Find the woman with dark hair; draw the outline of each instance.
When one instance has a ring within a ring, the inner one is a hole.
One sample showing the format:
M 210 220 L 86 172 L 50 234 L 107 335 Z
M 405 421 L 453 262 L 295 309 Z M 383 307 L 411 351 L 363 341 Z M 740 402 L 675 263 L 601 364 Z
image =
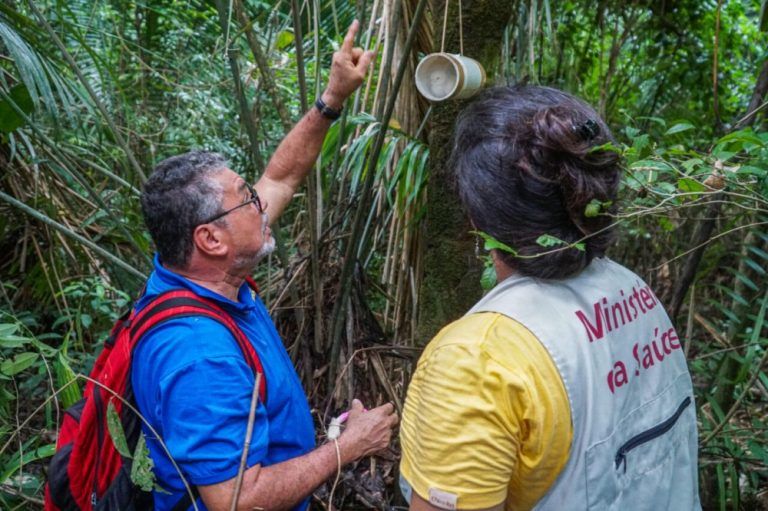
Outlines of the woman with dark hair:
M 697 475 L 697 432 L 691 380 L 677 334 L 658 299 L 640 277 L 604 256 L 610 243 L 621 169 L 609 129 L 591 107 L 567 93 L 546 87 L 518 86 L 491 89 L 466 109 L 458 119 L 452 158 L 460 195 L 475 229 L 498 242 L 491 252 L 499 284 L 459 320 L 445 327 L 426 347 L 409 387 L 401 428 L 401 486 L 413 509 L 675 509 L 700 509 Z

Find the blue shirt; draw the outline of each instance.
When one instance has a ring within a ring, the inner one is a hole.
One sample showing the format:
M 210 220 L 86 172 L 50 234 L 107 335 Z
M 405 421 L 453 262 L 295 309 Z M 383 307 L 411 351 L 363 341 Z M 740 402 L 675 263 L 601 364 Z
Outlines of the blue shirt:
M 237 476 L 247 424 L 255 376 L 232 335 L 219 323 L 206 317 L 185 317 L 171 320 L 150 331 L 140 341 L 133 354 L 131 381 L 139 410 L 160 437 L 190 485 L 208 485 L 226 481 Z M 183 288 L 214 301 L 229 313 L 254 346 L 263 366 L 267 392 L 266 407 L 259 401 L 246 467 L 258 464 L 268 466 L 302 455 L 314 449 L 314 428 L 307 400 L 299 379 L 266 308 L 258 297 L 254 298 L 247 283 L 240 288 L 237 303 L 202 287 L 163 267 L 156 255 L 154 271 L 147 282 L 146 292 L 136 305 L 141 310 L 157 295 L 167 290 Z M 172 508 L 186 492 L 182 480 L 155 434 L 142 423 L 158 485 L 168 492 L 154 491 L 155 509 L 162 511 Z M 308 498 L 295 509 L 307 509 Z M 207 509 L 198 498 L 198 509 Z

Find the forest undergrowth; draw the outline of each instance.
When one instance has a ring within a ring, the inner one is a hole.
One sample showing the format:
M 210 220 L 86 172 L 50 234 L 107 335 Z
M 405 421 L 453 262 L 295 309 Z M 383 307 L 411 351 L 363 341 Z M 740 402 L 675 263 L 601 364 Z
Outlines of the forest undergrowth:
M 457 52 L 460 44 L 486 67 L 490 85 L 535 83 L 563 88 L 594 104 L 612 127 L 625 167 L 615 225 L 618 239 L 608 255 L 640 274 L 653 288 L 675 323 L 693 374 L 699 423 L 701 492 L 706 509 L 768 509 L 768 34 L 768 2 L 756 0 L 592 2 L 529 0 L 476 2 L 462 7 L 463 30 L 443 24 L 446 3 L 411 0 L 156 1 L 1 0 L 0 13 L 0 509 L 38 509 L 62 411 L 79 399 L 87 375 L 114 321 L 131 306 L 151 268 L 153 250 L 140 215 L 138 197 L 147 174 L 160 159 L 194 148 L 219 151 L 251 182 L 259 176 L 276 145 L 322 89 L 332 53 L 352 19 L 361 19 L 360 45 L 378 52 L 367 80 L 329 132 L 316 167 L 275 230 L 279 249 L 260 265 L 255 278 L 308 394 L 320 442 L 329 421 L 357 397 L 370 406 L 391 400 L 401 412 L 408 381 L 424 345 L 440 325 L 457 318 L 494 283 L 486 252 L 474 255 L 475 236 L 461 211 L 445 166 L 452 123 L 463 102 L 429 105 L 416 91 L 412 74 L 420 57 L 441 47 Z M 363 460 L 342 473 L 333 498 L 337 509 L 395 509 L 404 505 L 397 489 L 399 450 L 396 440 L 387 454 Z M 329 508 L 331 480 L 314 493 L 317 509 Z M 562 247 L 560 240 L 543 237 L 540 242 L 554 251 Z M 461 3 L 448 1 L 448 19 L 456 19 Z M 136 476 L 144 484 L 152 484 L 149 468 Z

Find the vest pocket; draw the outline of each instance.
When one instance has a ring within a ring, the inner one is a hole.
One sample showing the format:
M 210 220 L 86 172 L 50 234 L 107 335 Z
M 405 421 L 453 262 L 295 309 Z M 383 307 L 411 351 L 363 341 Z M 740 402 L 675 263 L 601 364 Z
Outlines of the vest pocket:
M 585 460 L 587 508 L 591 510 L 603 510 L 652 509 L 656 511 L 700 509 L 697 492 L 697 441 L 695 412 L 689 384 L 678 381 L 652 400 L 626 414 L 617 422 L 609 436 L 591 445 L 586 451 Z
M 623 465 L 625 474 L 626 472 L 627 454 L 634 449 L 668 432 L 675 424 L 678 420 L 680 416 L 691 403 L 690 396 L 685 398 L 673 415 L 663 422 L 651 428 L 636 435 L 620 446 L 616 453 L 615 460 L 616 469 Z

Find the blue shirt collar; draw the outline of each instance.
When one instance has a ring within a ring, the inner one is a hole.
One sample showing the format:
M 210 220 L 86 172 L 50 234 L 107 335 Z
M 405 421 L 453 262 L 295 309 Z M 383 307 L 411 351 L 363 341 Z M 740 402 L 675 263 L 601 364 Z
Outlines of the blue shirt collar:
M 190 290 L 202 297 L 211 299 L 230 311 L 247 312 L 256 308 L 257 304 L 251 292 L 250 287 L 245 281 L 241 286 L 238 292 L 238 301 L 236 302 L 222 295 L 195 283 L 163 266 L 157 253 L 154 258 L 154 272 L 151 274 L 147 283 L 147 294 L 159 294 L 168 290 L 181 288 Z

